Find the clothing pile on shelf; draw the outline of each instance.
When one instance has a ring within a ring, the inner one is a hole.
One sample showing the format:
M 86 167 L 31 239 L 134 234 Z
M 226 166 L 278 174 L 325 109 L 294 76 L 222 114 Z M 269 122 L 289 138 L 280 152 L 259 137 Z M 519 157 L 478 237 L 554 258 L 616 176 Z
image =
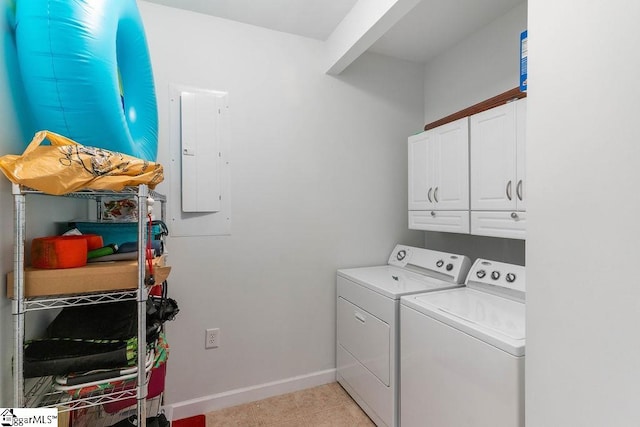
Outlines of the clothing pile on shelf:
M 26 378 L 54 375 L 64 375 L 101 369 L 114 369 L 125 366 L 135 366 L 137 346 L 137 301 L 118 301 L 104 304 L 64 308 L 46 329 L 45 338 L 29 341 L 25 344 L 24 361 L 24 374 Z

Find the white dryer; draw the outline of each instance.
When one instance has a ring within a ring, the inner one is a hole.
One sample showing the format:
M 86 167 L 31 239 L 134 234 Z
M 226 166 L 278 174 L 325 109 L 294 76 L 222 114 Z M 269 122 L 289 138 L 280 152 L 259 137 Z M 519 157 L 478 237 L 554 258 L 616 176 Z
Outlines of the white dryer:
M 439 292 L 406 296 L 401 299 L 401 417 L 402 427 L 524 427 L 525 305 L 525 267 L 479 259 L 472 266 L 466 281 L 466 287 Z
M 399 299 L 404 295 L 460 287 L 472 263 L 466 256 L 440 252 L 419 248 L 397 245 L 391 254 L 387 265 L 372 267 L 342 269 L 337 271 L 337 380 L 378 426 L 398 427 L 399 334 Z

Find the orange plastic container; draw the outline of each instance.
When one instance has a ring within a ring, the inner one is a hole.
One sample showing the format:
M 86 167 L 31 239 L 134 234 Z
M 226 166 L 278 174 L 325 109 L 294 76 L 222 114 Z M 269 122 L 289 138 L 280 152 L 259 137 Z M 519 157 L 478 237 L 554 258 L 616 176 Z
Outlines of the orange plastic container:
M 102 236 L 96 235 L 74 235 L 72 236 L 53 236 L 37 238 L 33 239 L 31 247 L 31 264 L 37 268 L 55 269 L 79 267 L 86 265 L 87 261 L 87 254 L 88 250 L 99 248 L 103 246 Z
M 87 251 L 92 250 L 100 248 L 104 246 L 103 240 L 102 236 L 95 234 L 83 234 L 83 235 L 61 236 L 66 238 L 75 239 L 82 239 L 86 240 L 87 244 Z

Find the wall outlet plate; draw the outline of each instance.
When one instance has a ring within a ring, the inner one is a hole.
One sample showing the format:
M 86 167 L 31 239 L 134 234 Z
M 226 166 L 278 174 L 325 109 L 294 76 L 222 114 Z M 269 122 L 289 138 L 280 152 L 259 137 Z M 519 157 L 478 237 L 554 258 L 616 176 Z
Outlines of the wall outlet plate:
M 218 348 L 220 344 L 220 328 L 213 328 L 211 329 L 206 329 L 205 338 L 205 349 Z

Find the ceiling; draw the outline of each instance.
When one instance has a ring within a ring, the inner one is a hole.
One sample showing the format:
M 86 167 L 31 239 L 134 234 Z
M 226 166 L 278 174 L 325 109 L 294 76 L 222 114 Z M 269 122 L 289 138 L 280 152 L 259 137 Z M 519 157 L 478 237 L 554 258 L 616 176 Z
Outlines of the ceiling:
M 150 2 L 210 15 L 311 38 L 325 40 L 358 0 L 146 0 Z
M 368 50 L 381 54 L 414 62 L 423 63 L 467 37 L 471 34 L 526 0 L 423 0 L 373 44 Z M 146 0 L 151 2 L 210 15 L 325 41 L 358 0 L 159 0 Z

